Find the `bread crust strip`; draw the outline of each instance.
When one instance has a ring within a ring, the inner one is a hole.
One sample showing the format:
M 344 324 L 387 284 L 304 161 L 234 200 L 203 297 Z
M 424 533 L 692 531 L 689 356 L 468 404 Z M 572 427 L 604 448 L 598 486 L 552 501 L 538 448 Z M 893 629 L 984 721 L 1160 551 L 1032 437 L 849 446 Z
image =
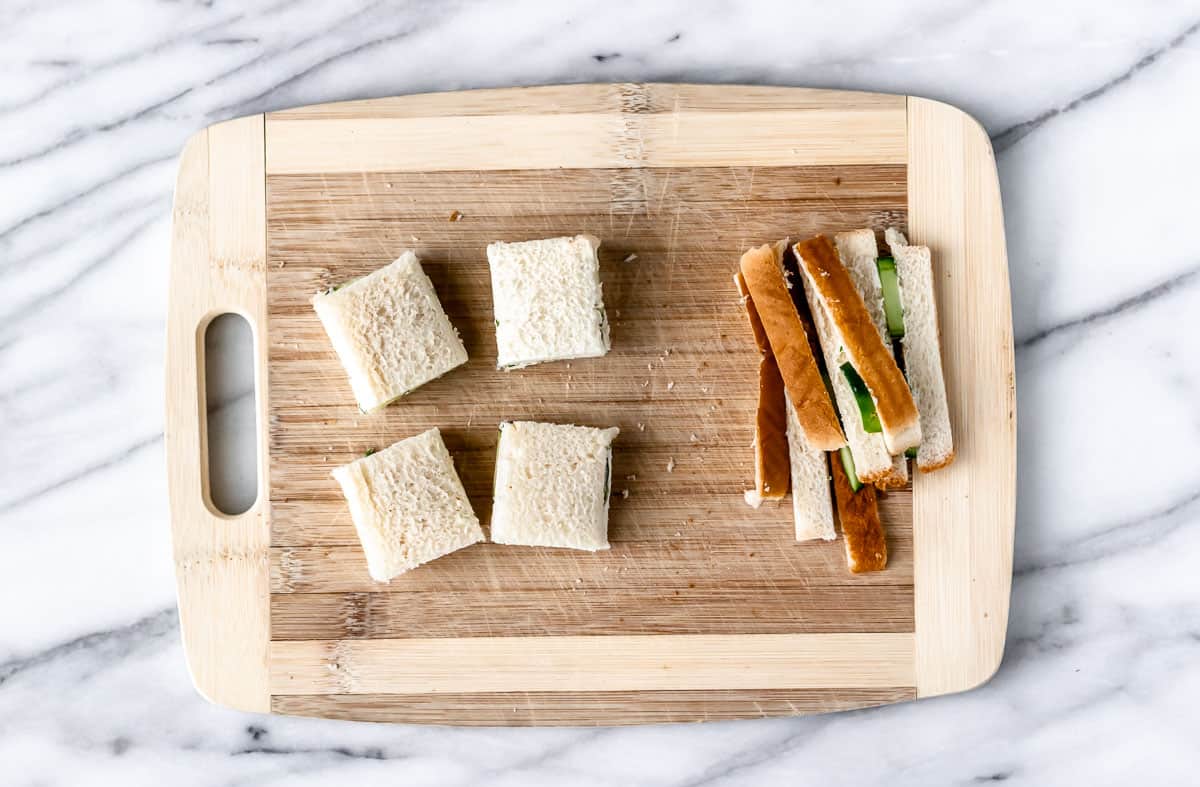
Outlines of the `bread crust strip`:
M 845 545 L 848 566 L 852 574 L 883 570 L 887 563 L 886 535 L 878 512 L 876 490 L 872 485 L 865 484 L 855 493 L 851 487 L 839 457 L 831 456 L 830 461 L 837 512 Z
M 754 505 L 764 499 L 783 499 L 789 490 L 790 476 L 789 446 L 786 433 L 787 423 L 785 391 L 777 363 L 771 351 L 769 341 L 759 315 L 742 275 L 739 271 L 734 277 L 760 357 L 758 372 L 758 399 L 755 424 L 755 499 L 748 494 L 747 501 Z

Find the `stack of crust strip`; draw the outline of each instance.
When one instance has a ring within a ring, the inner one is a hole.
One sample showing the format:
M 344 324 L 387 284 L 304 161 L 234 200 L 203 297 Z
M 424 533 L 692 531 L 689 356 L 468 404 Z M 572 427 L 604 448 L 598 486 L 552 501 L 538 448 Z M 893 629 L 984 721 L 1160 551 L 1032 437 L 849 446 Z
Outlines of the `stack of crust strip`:
M 920 419 L 908 385 L 899 369 L 891 350 L 881 339 L 871 319 L 863 298 L 846 269 L 840 261 L 834 245 L 824 236 L 820 235 L 794 246 L 806 287 L 813 292 L 812 300 L 831 318 L 832 336 L 868 387 L 873 397 L 889 456 L 900 454 L 921 442 Z M 837 369 L 830 368 L 829 375 L 841 372 Z
M 840 367 L 849 360 L 836 336 L 832 319 L 810 286 L 805 284 L 804 288 L 834 394 L 858 477 L 864 482 L 874 484 L 882 489 L 902 488 L 908 481 L 907 460 L 902 456 L 892 458 L 881 434 L 865 432 L 855 397 Z M 872 276 L 874 271 L 876 244 L 874 233 L 870 229 L 836 235 L 838 253 L 858 286 L 867 277 L 859 271 L 865 267 L 868 254 Z M 880 321 L 884 319 L 881 304 L 878 309 Z M 882 328 L 886 336 L 886 323 Z M 872 321 L 879 327 L 872 314 Z
M 781 258 L 787 242 L 782 242 L 748 250 L 740 259 L 740 271 L 757 309 L 799 424 L 809 444 L 817 450 L 836 450 L 845 444 L 845 438 L 822 379 L 806 333 L 793 301 L 782 269 Z

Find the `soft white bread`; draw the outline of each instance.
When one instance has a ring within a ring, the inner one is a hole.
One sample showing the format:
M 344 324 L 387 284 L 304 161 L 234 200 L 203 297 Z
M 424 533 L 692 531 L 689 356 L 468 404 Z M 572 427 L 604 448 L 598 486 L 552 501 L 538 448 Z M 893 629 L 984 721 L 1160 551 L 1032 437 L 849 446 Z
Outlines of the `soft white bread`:
M 902 489 L 908 482 L 908 464 L 903 455 L 894 458 L 889 456 L 882 434 L 865 432 L 862 428 L 861 414 L 848 383 L 838 367 L 848 360 L 842 352 L 836 366 L 827 357 L 826 362 L 831 375 L 839 378 L 840 385 L 835 394 L 856 468 L 863 468 L 858 478 L 882 489 Z M 874 231 L 868 228 L 835 234 L 835 244 L 840 258 L 860 294 L 884 345 L 891 348 L 891 338 L 887 328 L 882 293 L 876 261 L 878 250 Z M 827 334 L 822 340 L 823 347 L 829 344 L 826 339 L 831 337 Z M 812 287 L 806 287 L 806 296 L 812 292 Z M 888 463 L 887 469 L 881 469 L 884 460 Z M 816 309 L 810 296 L 810 308 Z M 824 323 L 830 329 L 829 318 Z M 852 421 L 855 427 L 848 425 L 846 421 Z M 860 454 L 865 463 L 860 466 Z
M 860 411 L 850 385 L 840 367 L 849 360 L 837 335 L 832 321 L 823 303 L 817 296 L 812 286 L 805 281 L 803 287 L 810 309 L 836 403 L 842 417 L 842 423 L 859 479 L 867 483 L 876 484 L 884 488 L 898 488 L 907 484 L 907 463 L 893 461 L 881 434 L 865 432 Z
M 821 540 L 834 540 L 836 536 L 830 487 L 829 460 L 825 452 L 812 448 L 807 441 L 795 413 L 789 402 L 787 409 L 787 437 L 790 451 L 791 487 L 796 541 Z
M 885 234 L 885 239 L 891 249 L 896 265 L 906 333 L 901 342 L 907 376 L 921 419 L 922 440 L 917 452 L 917 467 L 924 472 L 930 472 L 950 464 L 955 456 L 941 356 L 938 323 L 930 252 L 928 248 L 908 245 L 903 234 L 890 227 Z
M 467 353 L 460 338 L 443 310 L 430 279 L 424 274 L 417 256 L 406 250 L 393 263 L 333 291 L 319 294 L 312 299 L 313 306 L 349 378 L 358 405 L 365 413 L 375 410 L 467 361 Z
M 609 327 L 604 308 L 597 253 L 601 241 L 589 235 L 511 243 L 495 242 L 486 247 L 492 282 L 498 369 L 513 369 L 547 361 L 602 356 L 610 349 Z
M 819 450 L 835 450 L 845 444 L 845 438 L 823 382 L 802 321 L 793 302 L 782 265 L 782 252 L 786 244 L 763 245 L 745 252 L 740 260 L 740 270 L 760 317 L 791 402 L 809 444 Z
M 755 462 L 755 488 L 745 492 L 744 498 L 749 505 L 757 509 L 765 499 L 781 499 L 787 495 L 789 484 L 789 448 L 786 410 L 790 409 L 780 373 L 759 315 L 742 276 L 739 271 L 734 277 L 735 285 L 742 300 L 760 358 L 758 372 L 758 400 L 756 412 L 754 444 Z
M 611 480 L 611 445 L 619 430 L 530 422 L 501 423 L 497 450 L 491 540 L 503 544 L 570 548 L 593 551 L 609 548 L 607 528 Z
M 811 286 L 832 321 L 835 337 L 842 346 L 850 362 L 864 382 L 874 401 L 889 456 L 898 454 L 918 444 L 921 438 L 920 421 L 909 387 L 898 367 L 890 348 L 884 344 L 868 313 L 863 299 L 846 269 L 840 261 L 834 245 L 824 236 L 820 235 L 795 245 L 794 249 L 807 286 Z M 831 378 L 837 370 L 829 369 Z
M 340 484 L 348 504 L 351 516 L 365 553 L 370 577 L 383 583 L 423 563 L 483 540 L 483 533 L 438 429 L 434 429 L 398 442 L 388 448 L 334 469 L 331 474 Z

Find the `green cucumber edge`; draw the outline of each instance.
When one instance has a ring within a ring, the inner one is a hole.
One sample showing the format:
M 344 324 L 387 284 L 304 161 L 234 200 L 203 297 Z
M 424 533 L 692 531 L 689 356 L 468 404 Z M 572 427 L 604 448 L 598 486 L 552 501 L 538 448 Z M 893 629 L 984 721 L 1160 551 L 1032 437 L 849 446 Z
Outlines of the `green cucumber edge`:
M 857 475 L 852 455 L 848 445 L 843 445 L 838 451 L 842 466 L 847 478 L 853 492 L 857 492 L 861 489 L 863 485 Z

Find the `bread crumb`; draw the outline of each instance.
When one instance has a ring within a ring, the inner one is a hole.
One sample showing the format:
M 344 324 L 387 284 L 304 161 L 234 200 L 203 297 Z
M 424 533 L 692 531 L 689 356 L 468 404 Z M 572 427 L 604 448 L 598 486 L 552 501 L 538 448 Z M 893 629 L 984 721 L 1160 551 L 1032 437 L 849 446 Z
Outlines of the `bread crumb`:
M 577 585 L 578 584 L 581 584 L 583 580 L 582 579 L 581 577 L 577 577 L 575 581 Z
M 709 388 L 706 386 L 702 386 L 701 388 L 701 392 L 706 394 L 709 392 Z
M 668 391 L 673 390 L 673 389 L 675 385 L 674 381 L 669 381 L 667 385 L 667 389 Z
M 673 350 L 672 348 L 667 348 L 665 351 L 665 355 L 669 356 L 672 354 Z
M 393 188 L 393 184 L 389 182 L 388 182 L 383 185 L 387 189 L 391 189 Z
M 646 431 L 645 430 L 645 425 L 640 422 L 636 424 L 638 430 L 642 432 Z
M 420 238 L 414 235 L 410 235 L 411 242 L 418 243 L 420 242 Z
M 674 534 L 675 537 L 681 537 L 681 531 L 679 531 L 677 530 Z
M 624 258 L 624 262 L 629 263 L 636 261 L 638 259 L 638 255 L 635 253 L 631 253 Z
M 451 212 L 448 220 L 451 222 L 457 222 L 462 219 L 464 214 L 457 210 Z
M 696 442 L 698 439 L 697 435 L 694 432 L 690 434 L 690 438 L 689 438 L 691 442 Z
M 327 664 L 328 671 L 335 672 L 340 669 L 339 664 L 335 662 L 331 662 Z
M 628 499 L 630 495 L 630 493 L 628 489 L 622 489 L 621 491 L 621 495 L 623 499 Z
M 649 380 L 645 380 L 642 384 L 642 387 L 648 387 L 649 383 Z
M 637 475 L 635 474 L 630 474 L 625 477 L 626 480 L 631 481 L 636 481 L 637 479 Z
M 650 363 L 647 364 L 647 368 L 649 371 L 653 371 L 653 365 Z
M 571 367 L 571 363 L 569 362 L 567 362 L 565 366 L 568 369 L 572 368 Z
M 672 473 L 676 465 L 675 461 L 673 457 L 669 457 L 669 460 L 666 466 L 667 472 Z

